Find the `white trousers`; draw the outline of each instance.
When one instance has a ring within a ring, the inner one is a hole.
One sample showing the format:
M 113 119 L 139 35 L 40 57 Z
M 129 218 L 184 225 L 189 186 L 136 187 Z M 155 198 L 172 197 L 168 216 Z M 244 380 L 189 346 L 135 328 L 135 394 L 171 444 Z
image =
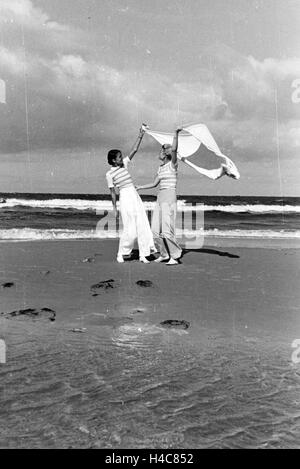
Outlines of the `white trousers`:
M 147 215 L 142 200 L 133 185 L 120 190 L 120 210 L 123 226 L 123 230 L 120 238 L 118 255 L 129 255 L 133 249 L 135 241 L 137 240 L 138 247 L 140 256 L 149 256 L 151 253 L 156 251 L 152 233 Z
M 176 222 L 177 202 L 175 189 L 163 189 L 158 192 L 157 200 L 152 217 L 152 230 L 156 246 L 162 257 L 170 256 L 175 259 L 180 258 L 182 250 L 176 240 Z

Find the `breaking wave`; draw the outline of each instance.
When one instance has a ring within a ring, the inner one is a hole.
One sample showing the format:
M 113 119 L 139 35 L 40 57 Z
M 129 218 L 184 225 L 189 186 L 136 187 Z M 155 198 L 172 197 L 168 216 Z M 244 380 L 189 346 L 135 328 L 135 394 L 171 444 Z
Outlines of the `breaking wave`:
M 119 233 L 114 230 L 86 230 L 64 229 L 49 229 L 15 228 L 13 229 L 4 229 L 0 230 L 0 240 L 30 241 L 41 240 L 68 240 L 91 239 L 114 239 L 119 237 Z M 189 230 L 177 230 L 177 234 L 178 238 L 185 236 L 190 237 L 196 236 L 213 237 L 238 238 L 271 239 L 300 239 L 300 231 L 296 230 L 282 230 L 278 231 L 272 230 L 222 230 L 214 229 L 212 230 L 200 230 L 196 232 Z
M 111 201 L 101 200 L 63 199 L 48 199 L 44 200 L 34 199 L 9 198 L 1 203 L 0 208 L 27 207 L 39 209 L 63 209 L 86 210 L 91 210 L 95 211 L 108 210 L 112 210 L 112 205 Z M 211 211 L 215 211 L 231 213 L 254 213 L 258 214 L 271 213 L 300 213 L 300 205 L 278 204 L 248 204 L 208 205 L 200 203 L 196 205 L 192 206 L 184 200 L 178 200 L 177 205 L 185 211 L 194 210 L 202 210 L 206 212 Z M 144 202 L 145 210 L 153 210 L 155 202 Z

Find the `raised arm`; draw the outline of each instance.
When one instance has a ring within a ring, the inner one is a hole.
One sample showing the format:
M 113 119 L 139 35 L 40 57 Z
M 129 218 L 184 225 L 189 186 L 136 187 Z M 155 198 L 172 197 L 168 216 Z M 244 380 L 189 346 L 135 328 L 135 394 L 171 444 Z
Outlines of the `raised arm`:
M 133 147 L 128 156 L 130 160 L 133 158 L 133 157 L 137 152 L 140 146 L 142 140 L 145 133 L 145 127 L 146 126 L 142 125 L 139 131 L 139 134 L 137 139 Z
M 160 181 L 159 177 L 157 175 L 155 179 L 153 182 L 153 183 L 148 184 L 139 186 L 136 186 L 137 191 L 138 190 L 149 189 L 159 186 L 158 185 Z
M 171 160 L 174 166 L 175 164 L 176 166 L 177 160 L 178 142 L 178 136 L 179 132 L 183 130 L 181 127 L 178 127 L 175 131 L 172 146 L 172 156 Z

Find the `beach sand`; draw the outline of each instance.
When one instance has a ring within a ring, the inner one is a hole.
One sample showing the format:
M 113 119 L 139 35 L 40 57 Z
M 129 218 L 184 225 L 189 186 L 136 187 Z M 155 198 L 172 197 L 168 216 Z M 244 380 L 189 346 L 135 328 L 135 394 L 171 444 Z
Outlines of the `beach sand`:
M 163 264 L 143 264 L 134 259 L 121 264 L 116 263 L 117 240 L 94 241 L 6 242 L 0 244 L 1 274 L 0 339 L 5 340 L 7 349 L 6 364 L 0 364 L 0 447 L 21 448 L 246 448 L 295 448 L 300 446 L 300 365 L 292 361 L 293 341 L 300 338 L 299 250 L 279 241 L 262 244 L 232 240 L 212 240 L 201 249 L 185 251 L 181 265 L 169 267 Z M 183 320 L 189 322 L 189 328 L 164 328 L 160 323 L 166 320 Z M 30 314 L 9 314 L 28 308 L 36 309 Z M 151 281 L 150 287 L 137 285 L 138 280 Z M 107 284 L 94 286 L 105 280 L 111 280 Z

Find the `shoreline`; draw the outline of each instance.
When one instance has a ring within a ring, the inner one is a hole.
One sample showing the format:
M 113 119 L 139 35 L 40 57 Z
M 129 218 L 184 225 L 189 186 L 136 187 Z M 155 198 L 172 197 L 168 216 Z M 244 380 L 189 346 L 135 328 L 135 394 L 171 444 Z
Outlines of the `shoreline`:
M 203 248 L 210 247 L 221 247 L 219 248 L 228 247 L 246 248 L 277 249 L 300 249 L 300 238 L 275 238 L 227 237 L 218 236 L 216 237 L 210 236 L 204 239 Z M 48 239 L 0 239 L 0 244 L 31 243 L 49 243 L 58 242 L 63 243 L 76 242 L 81 243 L 114 242 L 118 243 L 119 237 L 110 237 L 104 238 L 98 237 L 100 238 L 70 238 Z M 181 243 L 181 238 L 176 237 L 180 245 Z

